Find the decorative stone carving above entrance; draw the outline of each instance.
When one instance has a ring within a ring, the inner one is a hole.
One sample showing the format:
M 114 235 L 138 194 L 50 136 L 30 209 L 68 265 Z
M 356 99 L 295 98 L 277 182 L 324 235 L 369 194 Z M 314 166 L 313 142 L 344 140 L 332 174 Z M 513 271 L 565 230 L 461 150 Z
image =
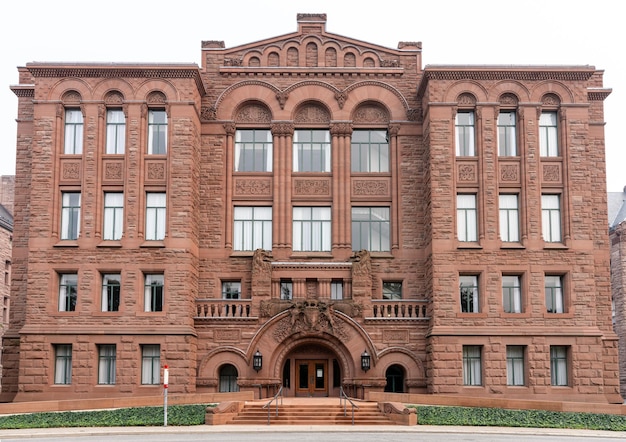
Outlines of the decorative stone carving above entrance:
M 291 302 L 288 308 L 289 314 L 278 322 L 274 331 L 273 336 L 277 342 L 281 342 L 289 335 L 301 332 L 318 334 L 325 333 L 331 334 L 344 341 L 350 340 L 350 335 L 343 321 L 338 319 L 334 313 L 334 308 L 332 304 L 324 301 L 307 299 L 307 300 Z

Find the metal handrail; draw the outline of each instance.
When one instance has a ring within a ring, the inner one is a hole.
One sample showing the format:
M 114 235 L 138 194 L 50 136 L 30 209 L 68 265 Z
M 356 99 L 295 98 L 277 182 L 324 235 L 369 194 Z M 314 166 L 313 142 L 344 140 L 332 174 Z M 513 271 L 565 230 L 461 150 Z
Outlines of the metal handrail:
M 278 397 L 280 397 L 280 405 L 284 404 L 283 403 L 283 397 L 282 395 L 283 387 L 282 384 L 279 390 L 270 401 L 265 404 L 262 408 L 268 408 L 268 425 L 270 425 L 271 406 L 272 402 L 276 401 L 276 416 L 278 416 Z
M 340 407 L 342 403 L 343 404 L 344 410 L 344 417 L 346 416 L 347 412 L 347 402 L 351 402 L 350 403 L 352 407 L 352 425 L 354 425 L 354 408 L 359 409 L 359 408 L 346 394 L 343 389 L 342 385 L 340 388 Z

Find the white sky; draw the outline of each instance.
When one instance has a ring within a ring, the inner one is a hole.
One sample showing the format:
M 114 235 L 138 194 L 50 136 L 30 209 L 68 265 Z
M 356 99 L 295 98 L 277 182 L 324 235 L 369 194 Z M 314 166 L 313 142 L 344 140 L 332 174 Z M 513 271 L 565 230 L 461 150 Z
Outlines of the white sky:
M 401 41 L 422 41 L 423 64 L 590 65 L 605 71 L 604 86 L 614 90 L 605 101 L 607 176 L 607 191 L 618 192 L 626 186 L 626 142 L 619 137 L 619 113 L 626 105 L 626 58 L 619 46 L 626 44 L 626 24 L 615 0 L 526 0 L 522 2 L 503 2 L 499 0 L 387 0 L 380 2 L 341 0 L 318 0 L 306 2 L 294 0 L 240 0 L 236 1 L 160 0 L 109 0 L 101 2 L 78 0 L 31 0 L 27 2 L 8 0 L 0 4 L 0 175 L 15 174 L 17 98 L 8 87 L 18 83 L 17 67 L 32 61 L 47 62 L 184 62 L 200 64 L 201 40 L 222 40 L 230 47 L 296 31 L 296 13 L 327 13 L 326 31 L 393 48 Z

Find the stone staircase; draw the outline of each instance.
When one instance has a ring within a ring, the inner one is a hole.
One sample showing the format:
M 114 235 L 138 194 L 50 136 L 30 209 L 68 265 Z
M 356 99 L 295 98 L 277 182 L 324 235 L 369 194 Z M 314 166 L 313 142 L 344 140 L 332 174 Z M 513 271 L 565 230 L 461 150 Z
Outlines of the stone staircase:
M 276 412 L 276 405 L 272 404 L 270 412 L 270 425 L 352 425 L 352 408 L 349 402 L 346 407 L 344 416 L 344 406 L 338 403 L 330 404 L 324 402 L 316 403 L 312 401 L 308 403 L 285 403 L 278 405 L 278 416 Z M 380 410 L 376 402 L 357 402 L 354 411 L 354 425 L 395 425 L 396 423 Z M 268 425 L 268 410 L 263 403 L 246 403 L 238 414 L 226 424 L 247 425 Z

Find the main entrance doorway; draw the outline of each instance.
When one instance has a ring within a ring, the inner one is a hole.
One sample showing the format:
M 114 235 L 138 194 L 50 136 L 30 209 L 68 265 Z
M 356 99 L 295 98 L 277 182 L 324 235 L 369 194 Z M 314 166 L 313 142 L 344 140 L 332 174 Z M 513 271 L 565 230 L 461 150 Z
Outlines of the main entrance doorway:
M 296 359 L 296 396 L 328 396 L 328 360 L 323 360 Z

